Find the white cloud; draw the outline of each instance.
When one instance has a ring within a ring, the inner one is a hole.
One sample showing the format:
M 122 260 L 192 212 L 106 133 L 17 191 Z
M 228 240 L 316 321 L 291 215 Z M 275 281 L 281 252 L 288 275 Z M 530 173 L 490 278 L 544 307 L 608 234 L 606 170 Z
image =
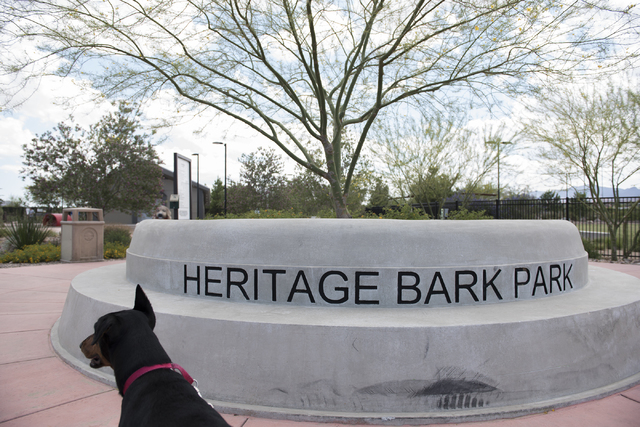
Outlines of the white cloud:
M 3 135 L 0 139 L 0 159 L 9 159 L 14 160 L 22 155 L 22 145 L 32 139 L 34 135 L 31 131 L 25 128 L 25 123 L 17 117 L 5 117 L 0 119 L 0 135 Z
M 5 171 L 11 173 L 18 174 L 21 168 L 21 166 L 17 164 L 2 164 L 4 165 L 0 165 L 0 170 Z
M 83 126 L 87 126 L 99 120 L 101 116 L 114 109 L 108 101 L 95 102 L 97 92 L 90 88 L 86 82 L 72 79 L 64 79 L 56 77 L 44 77 L 41 82 L 36 92 L 17 109 L 20 115 L 46 125 L 48 130 L 60 122 L 68 120 L 70 115 L 74 115 L 74 122 Z

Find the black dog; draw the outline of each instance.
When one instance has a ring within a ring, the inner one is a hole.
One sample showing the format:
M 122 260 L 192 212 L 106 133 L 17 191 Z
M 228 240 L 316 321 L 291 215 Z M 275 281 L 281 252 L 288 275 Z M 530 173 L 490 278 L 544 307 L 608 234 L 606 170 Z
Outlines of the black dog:
M 153 331 L 156 320 L 152 307 L 142 288 L 138 285 L 133 309 L 106 314 L 98 319 L 94 326 L 94 334 L 86 338 L 80 346 L 84 355 L 91 360 L 90 365 L 93 369 L 109 365 L 114 371 L 117 387 L 123 397 L 119 427 L 178 427 L 229 427 L 220 414 L 203 399 L 191 384 L 192 380 L 179 366 L 172 363 Z M 182 373 L 177 372 L 173 369 L 179 369 Z

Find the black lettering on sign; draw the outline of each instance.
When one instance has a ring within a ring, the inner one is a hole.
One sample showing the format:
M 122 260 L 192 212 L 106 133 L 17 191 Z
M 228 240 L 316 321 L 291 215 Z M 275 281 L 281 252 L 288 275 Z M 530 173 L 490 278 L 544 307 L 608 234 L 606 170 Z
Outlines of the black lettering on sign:
M 231 287 L 234 286 L 238 287 L 241 291 L 244 297 L 246 301 L 250 299 L 244 287 L 248 280 L 248 275 L 245 269 L 239 268 L 235 268 L 227 267 L 227 298 L 231 298 Z M 240 281 L 232 280 L 232 273 L 240 273 L 242 277 Z
M 543 287 L 545 295 L 549 293 L 548 292 L 544 275 L 543 271 L 541 266 L 538 266 L 535 280 L 532 293 L 532 296 L 535 296 L 536 290 L 539 287 Z
M 329 271 L 323 274 L 320 280 L 319 285 L 319 292 L 322 299 L 326 302 L 332 304 L 339 304 L 343 303 L 347 301 L 349 297 L 349 287 L 335 287 L 334 290 L 342 292 L 342 297 L 338 299 L 332 299 L 328 297 L 325 292 L 324 285 L 325 280 L 330 276 L 335 275 L 339 276 L 346 283 L 348 279 L 346 274 L 340 271 L 332 270 L 334 271 Z
M 529 282 L 530 278 L 530 272 L 528 268 L 524 267 L 519 267 L 515 269 L 514 278 L 514 291 L 515 291 L 514 295 L 516 299 L 519 297 L 518 287 L 521 286 L 525 285 Z M 526 273 L 526 278 L 524 281 L 520 281 L 519 278 L 519 273 Z
M 221 279 L 210 279 L 209 276 L 209 272 L 213 270 L 214 271 L 220 271 L 223 269 L 220 267 L 215 267 L 205 266 L 205 295 L 209 296 L 218 297 L 223 297 L 222 293 L 209 292 L 209 284 L 212 283 L 217 284 L 221 283 Z
M 414 304 L 418 302 L 421 298 L 421 292 L 418 286 L 420 283 L 420 278 L 418 274 L 414 272 L 406 271 L 404 272 L 398 272 L 397 285 L 397 304 Z M 405 290 L 414 292 L 415 298 L 408 300 L 404 300 L 403 296 Z M 405 285 L 403 278 L 406 277 L 413 277 L 413 284 Z
M 263 270 L 262 272 L 266 274 L 271 274 L 272 276 L 272 302 L 276 302 L 277 300 L 277 289 L 276 276 L 279 274 L 286 274 L 286 270 Z
M 428 292 L 425 300 L 424 304 L 429 304 L 432 295 L 441 294 L 445 296 L 447 303 L 451 304 L 451 300 L 448 292 L 440 272 L 436 271 L 433 278 Z M 441 285 L 441 289 L 436 291 L 435 287 L 436 281 L 438 281 Z
M 254 300 L 258 300 L 258 269 L 254 269 Z
M 483 270 L 483 301 L 486 301 L 487 297 L 487 288 L 491 287 L 499 300 L 503 299 L 501 295 L 496 287 L 494 283 L 494 281 L 500 273 L 502 269 L 498 269 L 494 276 L 487 282 L 487 274 L 486 270 Z
M 200 266 L 196 264 L 195 275 L 191 265 L 183 264 L 183 285 L 185 294 L 189 293 L 189 289 L 194 289 L 199 296 L 201 291 L 201 278 L 204 284 L 204 295 L 219 298 L 240 298 L 239 292 L 245 300 L 259 301 L 268 299 L 269 278 L 261 284 L 260 273 L 271 276 L 271 302 L 277 302 L 279 290 L 283 297 L 286 289 L 278 289 L 279 275 L 283 275 L 287 285 L 291 283 L 288 279 L 296 272 L 293 282 L 289 288 L 287 302 L 292 302 L 296 294 L 304 294 L 311 305 L 316 303 L 315 296 L 316 288 L 322 303 L 336 305 L 351 302 L 356 305 L 380 305 L 379 282 L 380 271 L 355 271 L 354 286 L 351 290 L 350 278 L 351 268 L 348 273 L 337 269 L 324 272 L 318 282 L 314 281 L 311 287 L 306 274 L 312 274 L 312 279 L 318 276 L 305 270 L 269 269 L 209 266 L 204 265 L 204 278 L 201 277 Z M 571 273 L 574 264 L 559 263 L 514 268 L 514 299 L 530 295 L 528 286 L 532 286 L 530 297 L 542 296 L 573 288 Z M 417 304 L 422 298 L 422 292 L 426 290 L 425 305 L 430 304 L 432 298 L 441 295 L 445 298 L 436 302 L 451 304 L 452 300 L 441 271 L 434 271 L 430 286 L 426 287 L 427 277 L 414 271 L 397 271 L 395 303 L 399 306 Z M 504 281 L 500 280 L 502 270 L 495 266 L 492 271 L 490 267 L 482 270 L 482 283 L 479 279 L 479 273 L 473 270 L 447 270 L 447 275 L 454 274 L 454 303 L 466 302 L 465 292 L 476 302 L 480 302 L 480 283 L 482 291 L 482 301 L 503 300 L 500 287 Z M 223 282 L 226 277 L 226 296 Z M 535 279 L 532 273 L 532 268 L 536 269 Z M 254 281 L 250 282 L 251 269 Z M 385 286 L 393 286 L 393 283 L 384 283 Z M 260 285 L 267 287 L 260 292 Z M 394 304 L 391 298 L 386 304 Z
M 303 270 L 299 270 L 292 287 L 288 297 L 287 302 L 291 302 L 295 293 L 300 293 L 307 294 L 311 303 L 316 303 L 306 277 Z M 304 284 L 304 289 L 297 289 L 298 284 L 300 281 L 301 278 Z
M 550 277 L 549 290 L 551 294 L 553 291 L 553 283 L 555 282 L 557 285 L 559 291 L 563 291 L 563 290 L 560 284 L 560 280 L 559 280 L 562 274 L 561 267 L 557 264 L 552 264 L 554 265 L 550 265 Z M 554 275 L 554 269 L 557 269 L 557 275 Z
M 569 279 L 569 277 L 573 264 L 570 265 L 568 270 L 565 270 L 566 266 L 563 262 L 563 290 L 566 290 L 566 287 L 567 281 L 572 289 L 573 287 L 570 277 Z
M 187 275 L 187 266 L 188 265 L 184 264 L 184 292 L 186 295 L 187 291 L 187 285 L 188 281 L 196 281 L 197 285 L 197 295 L 200 295 L 200 266 L 197 266 L 196 272 L 196 277 L 191 277 Z
M 461 271 L 455 271 L 455 302 L 458 303 L 459 301 L 459 289 L 465 289 L 469 292 L 472 297 L 474 301 L 478 302 L 479 300 L 475 293 L 471 288 L 477 283 L 477 275 L 474 271 L 469 270 L 465 270 Z M 471 283 L 462 285 L 460 280 L 462 276 L 471 276 Z
M 360 294 L 361 290 L 377 290 L 377 285 L 362 285 L 360 279 L 363 276 L 377 276 L 380 274 L 377 272 L 368 272 L 356 271 L 355 276 L 355 305 L 378 305 L 380 301 L 376 300 L 364 300 L 360 298 Z

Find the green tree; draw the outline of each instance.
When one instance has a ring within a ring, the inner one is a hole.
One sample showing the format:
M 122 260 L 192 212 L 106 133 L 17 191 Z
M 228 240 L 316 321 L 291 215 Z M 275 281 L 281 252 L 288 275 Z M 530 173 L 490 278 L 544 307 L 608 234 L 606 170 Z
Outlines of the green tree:
M 533 143 L 538 143 L 539 153 L 550 174 L 554 174 L 561 179 L 566 176 L 567 171 L 578 170 L 586 180 L 593 200 L 592 206 L 600 219 L 606 223 L 609 233 L 613 260 L 617 260 L 619 246 L 618 230 L 628 219 L 639 201 L 621 211 L 619 191 L 621 186 L 640 171 L 640 118 L 638 114 L 640 98 L 637 92 L 611 85 L 606 86 L 604 90 L 600 86 L 576 90 L 555 88 L 547 92 L 538 93 L 538 104 L 530 106 L 531 116 L 524 123 L 525 132 Z M 602 196 L 600 191 L 603 186 L 610 186 L 613 190 L 613 203 Z
M 561 198 L 559 194 L 552 190 L 546 190 L 540 197 L 541 200 L 548 201 L 557 201 L 561 200 Z
M 584 219 L 589 211 L 589 208 L 586 193 L 576 191 L 573 198 L 569 198 L 569 219 L 572 221 L 579 221 Z
M 374 207 L 388 207 L 390 203 L 390 197 L 389 186 L 379 177 L 374 180 L 374 186 L 371 192 L 369 200 L 369 206 Z
M 22 177 L 31 179 L 32 184 L 27 187 L 35 202 L 49 206 L 57 206 L 61 204 L 99 208 L 106 212 L 117 210 L 130 213 L 151 212 L 161 196 L 162 184 L 162 172 L 159 159 L 148 135 L 140 133 L 139 113 L 122 101 L 117 111 L 104 116 L 87 131 L 78 126 L 72 127 L 62 122 L 52 131 L 48 131 L 24 145 Z
M 536 76 L 557 77 L 615 65 L 625 52 L 612 44 L 614 37 L 634 45 L 637 40 L 632 23 L 636 16 L 632 7 L 617 10 L 598 0 L 592 2 L 552 0 L 406 1 L 367 0 L 358 2 L 333 0 L 286 1 L 216 0 L 206 2 L 150 0 L 146 2 L 65 0 L 3 0 L 0 19 L 4 43 L 0 47 L 0 63 L 6 73 L 39 76 L 54 69 L 57 75 L 87 77 L 107 96 L 122 94 L 135 98 L 153 98 L 159 91 L 171 89 L 184 107 L 209 108 L 238 120 L 271 141 L 295 161 L 328 182 L 337 217 L 350 217 L 347 205 L 357 166 L 371 129 L 382 112 L 401 105 L 412 109 L 416 103 L 435 104 L 458 95 L 457 89 L 469 89 L 484 101 L 490 100 L 493 87 L 509 92 L 536 83 Z M 343 134 L 348 128 L 356 138 L 348 166 L 343 168 L 344 147 Z M 309 141 L 323 153 L 321 163 L 306 149 Z
M 297 168 L 297 172 L 287 184 L 290 207 L 296 212 L 301 212 L 309 216 L 314 216 L 324 211 L 331 211 L 333 208 L 329 186 L 320 178 L 306 169 Z
M 256 209 L 255 201 L 256 199 L 255 192 L 246 185 L 232 180 L 229 180 L 227 187 L 227 212 L 231 214 L 242 214 Z
M 422 205 L 425 210 L 430 216 L 435 217 L 442 207 L 448 198 L 454 194 L 454 186 L 458 177 L 444 173 L 440 173 L 440 168 L 437 166 L 432 166 L 425 172 L 420 171 L 416 177 L 416 180 L 410 184 L 409 189 L 412 196 L 412 202 Z M 432 203 L 436 203 L 437 205 L 434 210 Z
M 243 154 L 239 160 L 242 165 L 240 175 L 240 183 L 247 187 L 245 197 L 249 198 L 244 202 L 253 209 L 271 209 L 280 210 L 285 208 L 288 204 L 286 190 L 286 179 L 283 174 L 284 170 L 284 164 L 280 155 L 277 154 L 274 149 L 266 149 L 259 147 L 257 151 L 247 155 Z
M 209 204 L 206 207 L 206 213 L 213 216 L 218 215 L 222 215 L 224 212 L 224 196 L 225 190 L 223 181 L 218 177 L 211 189 Z
M 562 217 L 564 217 L 565 207 L 561 203 L 561 196 L 554 191 L 548 190 L 539 197 L 542 202 L 542 206 L 545 210 L 541 212 L 542 218 L 551 218 L 555 219 L 559 217 L 560 212 L 562 212 Z

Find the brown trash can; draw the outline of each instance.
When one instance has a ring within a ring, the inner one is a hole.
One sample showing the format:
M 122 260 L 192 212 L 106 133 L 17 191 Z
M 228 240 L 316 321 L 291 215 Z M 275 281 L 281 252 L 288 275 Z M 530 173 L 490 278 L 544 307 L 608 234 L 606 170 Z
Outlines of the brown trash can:
M 104 260 L 104 222 L 102 209 L 86 208 L 70 208 L 63 209 L 62 218 L 67 218 L 72 217 L 67 221 L 61 221 L 61 261 L 66 262 L 85 262 L 100 261 Z

